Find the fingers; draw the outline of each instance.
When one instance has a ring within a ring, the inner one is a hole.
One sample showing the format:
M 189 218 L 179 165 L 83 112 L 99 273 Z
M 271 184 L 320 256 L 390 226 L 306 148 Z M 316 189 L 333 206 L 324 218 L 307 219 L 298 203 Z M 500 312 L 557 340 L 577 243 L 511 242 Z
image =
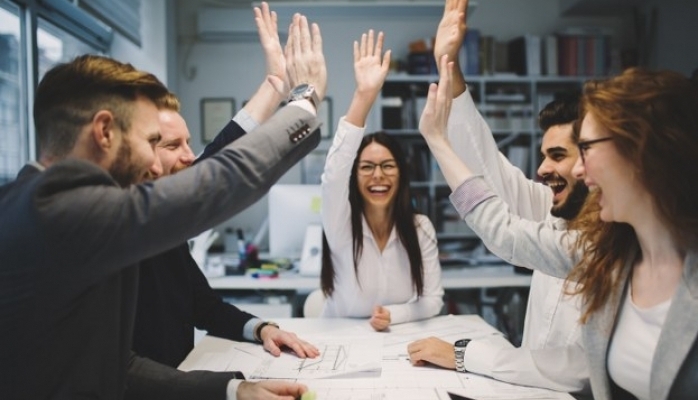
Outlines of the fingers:
M 276 357 L 280 356 L 281 352 L 281 350 L 277 345 L 273 339 L 269 338 L 265 340 L 263 345 L 264 349 L 274 356 Z

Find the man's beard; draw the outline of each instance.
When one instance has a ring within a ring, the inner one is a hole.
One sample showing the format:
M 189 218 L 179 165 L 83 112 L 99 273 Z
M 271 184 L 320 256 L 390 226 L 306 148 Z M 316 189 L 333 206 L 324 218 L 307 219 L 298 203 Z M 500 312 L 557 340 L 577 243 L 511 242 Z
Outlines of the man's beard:
M 583 205 L 588 194 L 588 189 L 584 182 L 578 179 L 574 184 L 566 200 L 561 205 L 552 207 L 550 212 L 553 216 L 567 220 L 571 220 L 577 217 Z
M 139 182 L 143 181 L 146 177 L 147 172 L 143 171 L 137 167 L 137 164 L 132 161 L 132 153 L 130 143 L 125 137 L 119 149 L 115 160 L 109 169 L 109 172 L 113 179 L 122 187 L 126 187 Z

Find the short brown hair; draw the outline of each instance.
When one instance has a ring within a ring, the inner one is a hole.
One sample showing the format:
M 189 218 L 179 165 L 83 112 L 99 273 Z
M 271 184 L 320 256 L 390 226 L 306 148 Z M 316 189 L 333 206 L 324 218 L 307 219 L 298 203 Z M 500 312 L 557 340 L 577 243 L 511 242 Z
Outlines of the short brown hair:
M 170 91 L 152 74 L 138 70 L 130 64 L 123 63 L 107 57 L 95 55 L 82 55 L 69 62 L 59 64 L 48 71 L 40 82 L 36 93 L 33 112 L 38 144 L 41 153 L 58 159 L 63 158 L 71 152 L 82 128 L 100 110 L 110 110 L 114 115 L 116 124 L 124 133 L 130 129 L 133 105 L 138 96 L 143 96 L 160 107 L 162 100 Z
M 180 102 L 178 98 L 175 94 L 170 92 L 165 96 L 161 99 L 157 107 L 162 110 L 167 110 L 176 112 L 180 112 L 181 106 Z

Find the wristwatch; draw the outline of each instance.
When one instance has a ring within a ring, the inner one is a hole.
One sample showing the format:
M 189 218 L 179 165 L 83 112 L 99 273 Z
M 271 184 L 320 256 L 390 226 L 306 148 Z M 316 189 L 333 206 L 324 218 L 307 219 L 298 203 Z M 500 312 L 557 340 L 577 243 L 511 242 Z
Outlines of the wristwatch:
M 472 339 L 461 339 L 454 342 L 455 353 L 455 357 L 456 371 L 459 372 L 467 372 L 467 371 L 464 365 L 464 354 L 467 346 Z
M 263 328 L 269 325 L 272 326 L 277 327 L 275 328 L 280 329 L 279 325 L 277 323 L 269 321 L 265 321 L 265 322 L 260 323 L 256 328 L 253 336 L 256 341 L 262 343 L 263 341 L 261 337 L 261 332 Z
M 288 100 L 289 102 L 297 100 L 308 99 L 313 105 L 317 109 L 320 102 L 314 86 L 310 84 L 301 84 L 291 89 Z

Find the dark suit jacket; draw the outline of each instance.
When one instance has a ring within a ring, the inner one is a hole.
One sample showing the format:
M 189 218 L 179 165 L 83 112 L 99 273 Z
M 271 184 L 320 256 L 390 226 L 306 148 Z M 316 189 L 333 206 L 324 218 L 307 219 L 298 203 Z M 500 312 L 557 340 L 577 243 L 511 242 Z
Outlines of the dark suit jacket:
M 191 256 L 187 243 L 147 259 L 141 262 L 137 312 L 134 330 L 133 349 L 139 355 L 176 368 L 184 359 L 194 346 L 194 327 L 204 330 L 213 335 L 233 340 L 243 340 L 243 326 L 254 317 L 223 301 L 219 295 L 211 288 L 202 272 Z M 197 163 L 221 150 L 224 146 L 243 136 L 245 132 L 236 122 L 230 121 L 198 159 Z M 127 391 L 127 398 L 131 397 Z
M 209 159 L 176 175 L 125 188 L 119 188 L 106 171 L 90 162 L 74 159 L 58 162 L 42 173 L 28 166 L 17 180 L 0 188 L 0 319 L 0 391 L 4 399 L 88 398 L 117 399 L 122 397 L 132 341 L 139 261 L 172 248 L 203 231 L 222 222 L 259 199 L 280 176 L 318 144 L 317 118 L 297 107 L 287 105 L 260 127 Z

